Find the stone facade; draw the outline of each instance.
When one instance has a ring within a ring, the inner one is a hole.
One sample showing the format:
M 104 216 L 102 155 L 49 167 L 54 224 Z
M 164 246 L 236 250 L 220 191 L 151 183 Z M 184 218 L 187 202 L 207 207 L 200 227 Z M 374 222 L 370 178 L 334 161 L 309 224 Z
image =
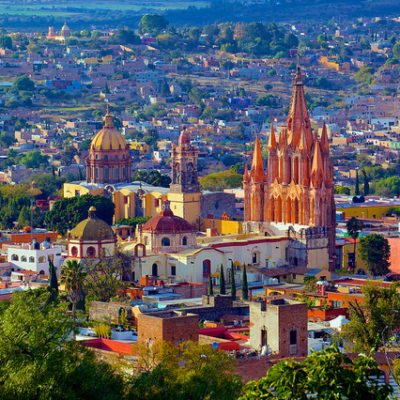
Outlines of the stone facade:
M 172 311 L 166 312 L 164 311 L 138 315 L 138 343 L 148 345 L 160 341 L 167 341 L 176 344 L 186 341 L 198 342 L 198 331 L 199 327 L 197 314 L 187 314 L 182 311 Z
M 220 219 L 225 213 L 228 217 L 232 217 L 236 214 L 235 199 L 235 195 L 231 193 L 217 192 L 213 192 L 209 193 L 204 193 L 201 197 L 201 218 L 209 218 Z
M 329 146 L 326 126 L 323 127 L 320 139 L 317 133 L 313 134 L 307 108 L 302 77 L 299 68 L 296 75 L 286 129 L 281 130 L 277 141 L 272 123 L 268 146 L 268 169 L 265 173 L 258 137 L 256 140 L 250 173 L 246 167 L 243 180 L 245 196 L 245 204 L 244 217 L 245 221 L 265 222 L 283 226 L 287 225 L 296 227 L 321 226 L 327 227 L 329 258 L 330 267 L 334 269 L 335 241 L 335 207 L 333 191 L 333 166 L 329 156 Z
M 127 318 L 130 319 L 132 318 L 132 306 L 123 303 L 113 302 L 108 302 L 92 301 L 89 311 L 89 316 L 91 320 L 101 321 L 105 319 L 108 320 L 118 320 L 120 314 L 120 310 L 123 309 L 125 310 Z
M 307 304 L 292 300 L 280 298 L 282 299 L 271 300 L 268 304 L 264 302 L 259 303 L 255 302 L 250 302 L 250 346 L 254 349 L 260 349 L 266 345 L 270 353 L 279 353 L 279 357 L 306 357 L 308 353 L 307 308 Z

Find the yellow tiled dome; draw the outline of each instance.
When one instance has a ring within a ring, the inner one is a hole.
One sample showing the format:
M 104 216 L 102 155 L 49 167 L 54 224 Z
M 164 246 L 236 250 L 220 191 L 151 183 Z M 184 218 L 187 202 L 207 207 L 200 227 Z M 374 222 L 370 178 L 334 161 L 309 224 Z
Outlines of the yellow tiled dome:
M 127 145 L 126 141 L 119 131 L 115 128 L 112 122 L 112 117 L 107 110 L 105 118 L 105 124 L 103 128 L 94 136 L 91 142 L 90 149 L 93 150 L 120 150 L 125 149 Z

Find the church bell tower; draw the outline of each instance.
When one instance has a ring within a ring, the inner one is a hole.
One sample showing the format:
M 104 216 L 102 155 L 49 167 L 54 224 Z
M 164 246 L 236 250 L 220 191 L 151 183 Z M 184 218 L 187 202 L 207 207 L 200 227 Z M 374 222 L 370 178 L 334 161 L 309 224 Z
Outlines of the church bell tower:
M 196 146 L 191 144 L 190 139 L 190 134 L 184 125 L 179 138 L 178 146 L 173 146 L 172 151 L 172 181 L 170 185 L 170 191 L 168 194 L 168 199 L 170 202 L 170 207 L 174 214 L 186 220 L 192 224 L 198 226 L 200 215 L 200 202 L 201 194 L 198 180 L 197 165 L 198 152 Z

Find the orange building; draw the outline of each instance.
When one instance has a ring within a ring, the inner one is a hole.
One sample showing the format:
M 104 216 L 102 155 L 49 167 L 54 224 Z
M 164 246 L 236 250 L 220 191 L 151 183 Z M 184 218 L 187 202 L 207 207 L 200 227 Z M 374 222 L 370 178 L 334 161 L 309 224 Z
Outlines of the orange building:
M 301 72 L 298 67 L 294 83 L 293 91 L 286 129 L 281 130 L 277 141 L 272 123 L 268 146 L 268 169 L 265 173 L 258 137 L 256 140 L 250 173 L 246 165 L 243 181 L 245 196 L 244 215 L 245 221 L 263 223 L 263 222 L 303 227 L 325 227 L 329 241 L 329 260 L 331 268 L 335 252 L 335 206 L 333 192 L 333 166 L 329 156 L 329 147 L 327 131 L 325 124 L 319 139 L 317 132 L 313 133 L 309 119 Z

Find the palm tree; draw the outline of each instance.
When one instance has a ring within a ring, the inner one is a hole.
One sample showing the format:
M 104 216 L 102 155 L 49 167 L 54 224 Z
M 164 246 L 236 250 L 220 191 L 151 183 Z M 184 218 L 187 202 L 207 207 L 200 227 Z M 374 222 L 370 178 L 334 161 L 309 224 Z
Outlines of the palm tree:
M 63 266 L 61 272 L 61 283 L 65 285 L 65 289 L 68 293 L 68 297 L 72 305 L 74 327 L 76 323 L 76 305 L 82 294 L 83 283 L 86 275 L 81 264 L 75 260 L 67 260 Z

